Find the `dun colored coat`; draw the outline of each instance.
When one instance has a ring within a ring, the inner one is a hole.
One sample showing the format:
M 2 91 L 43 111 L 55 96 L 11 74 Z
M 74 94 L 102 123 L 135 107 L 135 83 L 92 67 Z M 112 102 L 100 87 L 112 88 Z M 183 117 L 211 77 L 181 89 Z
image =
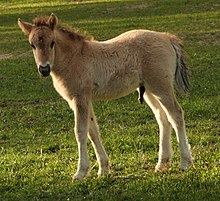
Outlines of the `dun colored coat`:
M 174 36 L 167 33 L 162 33 L 146 30 L 133 30 L 122 34 L 112 39 L 101 42 L 89 39 L 82 35 L 59 26 L 57 17 L 53 14 L 47 18 L 43 18 L 39 17 L 33 20 L 33 24 L 27 23 L 19 19 L 18 23 L 23 32 L 28 35 L 29 41 L 32 48 L 39 73 L 44 77 L 51 75 L 55 89 L 68 103 L 73 110 L 75 115 L 75 134 L 78 145 L 79 158 L 77 171 L 73 178 L 77 180 L 84 178 L 87 174 L 90 166 L 87 150 L 87 139 L 90 139 L 95 150 L 99 166 L 98 175 L 106 175 L 110 173 L 109 164 L 109 159 L 103 146 L 100 139 L 99 129 L 93 109 L 92 102 L 96 100 L 106 100 L 119 98 L 127 95 L 135 90 L 139 90 L 139 99 L 141 103 L 144 99 L 153 111 L 159 125 L 160 133 L 159 156 L 158 162 L 155 169 L 159 171 L 165 171 L 170 160 L 172 151 L 171 136 L 171 127 L 175 130 L 180 149 L 180 169 L 187 170 L 192 161 L 186 133 L 183 112 L 175 97 L 173 83 L 175 79 L 177 88 L 184 92 L 188 90 L 189 83 L 188 78 L 188 74 L 181 42 Z

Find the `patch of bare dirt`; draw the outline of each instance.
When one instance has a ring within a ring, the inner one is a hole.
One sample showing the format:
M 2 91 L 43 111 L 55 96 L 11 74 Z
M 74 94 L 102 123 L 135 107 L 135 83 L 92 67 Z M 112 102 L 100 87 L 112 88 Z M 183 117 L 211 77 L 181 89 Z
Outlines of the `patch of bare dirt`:
M 90 0 L 88 0 L 68 0 L 71 2 L 86 2 Z
M 123 9 L 130 10 L 139 10 L 147 8 L 151 6 L 151 4 L 141 3 L 136 3 L 132 4 L 128 4 L 121 7 L 120 9 L 125 10 Z M 116 8 L 113 7 L 111 8 L 106 8 L 108 9 L 106 10 L 111 12 L 118 9 L 119 8 L 114 7 Z
M 0 55 L 0 60 L 5 59 L 13 58 L 20 57 L 30 56 L 32 51 L 27 51 L 29 52 L 17 53 L 12 53 L 4 54 Z
M 126 5 L 125 4 L 124 9 L 144 9 L 149 7 L 151 5 L 149 4 L 143 3 L 140 3 L 136 4 L 132 4 Z

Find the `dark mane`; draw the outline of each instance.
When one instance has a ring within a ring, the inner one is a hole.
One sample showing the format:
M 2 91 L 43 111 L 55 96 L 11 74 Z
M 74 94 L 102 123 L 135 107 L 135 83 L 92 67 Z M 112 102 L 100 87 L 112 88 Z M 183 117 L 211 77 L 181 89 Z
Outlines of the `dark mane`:
M 92 40 L 93 38 L 93 37 L 89 35 L 84 33 L 82 34 L 77 30 L 75 30 L 67 26 L 64 26 L 66 27 L 60 25 L 59 23 L 56 27 L 56 31 L 57 30 L 62 33 L 64 34 L 72 40 Z M 36 27 L 43 26 L 49 27 L 48 21 L 49 17 L 37 17 L 33 19 L 33 25 L 38 26 Z
M 57 26 L 57 30 L 69 37 L 70 39 L 75 40 L 92 40 L 93 38 L 93 37 L 83 33 L 83 34 L 81 33 L 77 30 L 72 30 L 72 28 L 67 27 L 63 27 L 59 25 Z
M 38 26 L 44 26 L 49 27 L 48 22 L 49 17 L 37 17 L 33 19 L 33 25 Z

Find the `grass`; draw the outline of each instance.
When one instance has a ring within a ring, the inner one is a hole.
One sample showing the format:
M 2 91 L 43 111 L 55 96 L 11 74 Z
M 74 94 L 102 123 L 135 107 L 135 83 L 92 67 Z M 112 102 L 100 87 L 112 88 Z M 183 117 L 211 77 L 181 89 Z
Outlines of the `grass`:
M 74 139 L 73 129 L 74 125 L 74 114 L 54 90 L 50 79 L 39 79 L 33 57 L 28 54 L 20 57 L 16 56 L 1 60 L 0 77 L 0 200 L 8 201 L 19 200 L 88 200 L 92 201 L 117 200 L 138 200 L 219 200 L 220 173 L 220 149 L 219 145 L 220 129 L 220 66 L 220 34 L 219 27 L 220 5 L 217 0 L 201 1 L 185 0 L 142 0 L 138 1 L 128 0 L 96 0 L 78 2 L 74 1 L 50 0 L 46 1 L 0 0 L 0 55 L 11 53 L 17 55 L 30 50 L 27 40 L 17 26 L 17 17 L 30 22 L 35 15 L 47 15 L 53 12 L 65 23 L 86 31 L 99 40 L 104 40 L 115 36 L 130 29 L 143 28 L 174 33 L 184 40 L 192 76 L 192 86 L 190 96 L 177 98 L 184 109 L 188 134 L 193 154 L 195 167 L 184 173 L 178 171 L 179 159 L 178 145 L 173 134 L 174 156 L 169 173 L 164 174 L 154 173 L 154 167 L 157 161 L 158 143 L 158 127 L 153 115 L 148 106 L 138 104 L 136 93 L 124 98 L 114 101 L 94 103 L 95 108 L 102 135 L 103 142 L 110 157 L 112 173 L 109 177 L 97 178 L 96 174 L 98 167 L 91 145 L 89 145 L 89 150 L 92 168 L 90 177 L 80 182 L 72 182 L 71 177 L 76 170 L 77 160 L 77 145 Z

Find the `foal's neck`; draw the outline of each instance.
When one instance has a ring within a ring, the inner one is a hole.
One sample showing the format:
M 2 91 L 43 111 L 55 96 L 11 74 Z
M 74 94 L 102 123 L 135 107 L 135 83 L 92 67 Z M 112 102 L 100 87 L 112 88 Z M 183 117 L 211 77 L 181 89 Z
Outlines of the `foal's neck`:
M 55 59 L 54 66 L 54 73 L 61 77 L 62 74 L 66 74 L 67 75 L 71 69 L 72 68 L 80 61 L 81 57 L 82 50 L 84 41 L 74 40 L 72 40 L 59 32 L 58 30 L 56 33 Z

